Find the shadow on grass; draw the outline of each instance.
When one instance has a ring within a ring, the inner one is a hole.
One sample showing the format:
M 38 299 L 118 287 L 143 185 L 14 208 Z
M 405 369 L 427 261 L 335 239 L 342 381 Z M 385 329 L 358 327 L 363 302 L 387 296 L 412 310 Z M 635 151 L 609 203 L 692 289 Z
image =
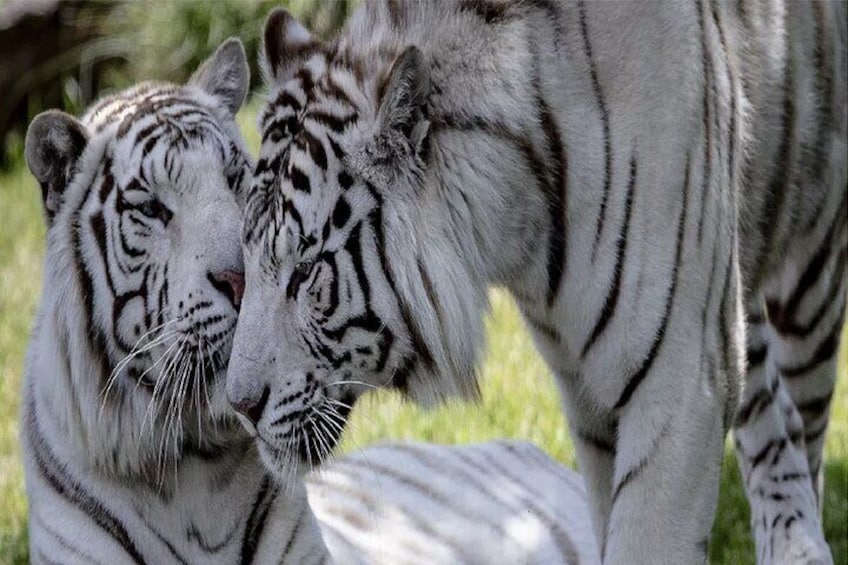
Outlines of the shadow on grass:
M 756 561 L 753 539 L 749 530 L 750 514 L 735 455 L 732 451 L 727 451 L 723 463 L 721 478 L 719 503 L 714 524 L 710 552 L 710 563 L 752 564 Z M 826 540 L 830 546 L 835 565 L 848 563 L 848 494 L 848 459 L 831 456 L 825 458 L 824 527 Z

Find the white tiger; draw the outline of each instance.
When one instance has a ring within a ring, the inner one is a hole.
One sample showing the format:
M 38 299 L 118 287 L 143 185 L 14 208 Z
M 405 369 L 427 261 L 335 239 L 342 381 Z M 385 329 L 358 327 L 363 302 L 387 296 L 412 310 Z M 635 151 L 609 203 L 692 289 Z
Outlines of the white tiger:
M 582 481 L 528 444 L 490 444 L 460 448 L 402 445 L 366 449 L 309 478 L 309 491 L 328 540 L 330 555 L 311 509 L 302 476 L 281 487 L 265 472 L 251 440 L 235 419 L 225 399 L 223 375 L 243 288 L 239 205 L 250 163 L 233 119 L 248 90 L 248 69 L 240 42 L 228 40 L 185 86 L 145 83 L 100 101 L 79 120 L 54 110 L 36 117 L 27 134 L 26 161 L 41 184 L 48 229 L 44 289 L 27 360 L 21 423 L 29 509 L 30 557 L 33 563 L 327 563 L 485 563 L 500 555 L 516 563 L 598 563 Z
M 81 120 L 55 110 L 38 115 L 30 125 L 26 141 L 26 161 L 41 187 L 48 230 L 42 297 L 27 356 L 21 415 L 22 444 L 29 509 L 30 559 L 35 563 L 195 563 L 212 560 L 224 562 L 283 555 L 288 531 L 312 529 L 312 543 L 299 546 L 293 556 L 324 549 L 315 522 L 299 525 L 296 509 L 306 508 L 304 488 L 281 497 L 253 454 L 252 444 L 227 406 L 222 371 L 228 357 L 244 277 L 238 231 L 241 221 L 240 197 L 251 167 L 234 118 L 247 93 L 248 67 L 241 43 L 231 39 L 183 86 L 147 82 L 103 99 L 88 110 Z M 275 523 L 276 536 L 261 536 L 266 522 Z
M 818 517 L 823 437 L 833 388 L 836 345 L 844 317 L 846 288 L 846 39 L 844 3 L 771 1 L 599 2 L 540 0 L 447 0 L 440 2 L 381 0 L 361 5 L 338 37 L 322 42 L 282 9 L 270 14 L 264 33 L 264 66 L 270 94 L 260 121 L 263 143 L 248 200 L 244 233 L 247 288 L 228 370 L 228 394 L 235 407 L 256 423 L 265 462 L 283 472 L 293 453 L 310 463 L 332 450 L 339 431 L 321 435 L 313 415 L 326 414 L 342 423 L 355 399 L 371 386 L 393 386 L 426 403 L 451 394 L 475 396 L 475 373 L 490 285 L 506 286 L 516 299 L 558 383 L 590 495 L 595 531 L 606 563 L 705 562 L 716 505 L 724 437 L 735 418 L 740 465 L 751 504 L 758 562 L 830 562 Z M 737 411 L 747 361 L 746 388 Z

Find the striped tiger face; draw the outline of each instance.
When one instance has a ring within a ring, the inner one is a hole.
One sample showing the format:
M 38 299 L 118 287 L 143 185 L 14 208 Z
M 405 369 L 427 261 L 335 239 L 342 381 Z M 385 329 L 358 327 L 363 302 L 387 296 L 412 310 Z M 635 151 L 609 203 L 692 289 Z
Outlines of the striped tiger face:
M 241 204 L 250 176 L 250 163 L 233 119 L 244 98 L 248 84 L 246 59 L 240 43 L 231 40 L 184 86 L 146 83 L 101 101 L 79 121 L 58 111 L 40 115 L 31 125 L 26 146 L 31 169 L 42 185 L 49 228 L 48 253 L 72 253 L 75 277 L 85 301 L 84 305 L 87 347 L 101 369 L 100 410 L 129 410 L 137 429 L 148 429 L 156 441 L 141 443 L 142 456 L 178 455 L 187 441 L 199 447 L 231 418 L 223 388 L 222 372 L 228 359 L 243 289 L 243 261 L 240 242 Z
M 260 451 L 270 467 L 284 474 L 300 462 L 313 466 L 332 450 L 339 438 L 352 404 L 363 391 L 385 385 L 403 386 L 405 377 L 421 359 L 421 340 L 395 288 L 402 273 L 391 273 L 385 261 L 391 243 L 384 228 L 385 215 L 398 211 L 385 204 L 387 190 L 411 194 L 419 180 L 422 147 L 427 128 L 417 108 L 426 92 L 418 78 L 423 65 L 418 54 L 410 51 L 397 61 L 381 103 L 373 102 L 377 85 L 361 84 L 350 69 L 337 65 L 326 48 L 300 49 L 314 40 L 284 10 L 272 13 L 265 31 L 266 67 L 276 83 L 260 119 L 263 142 L 247 204 L 243 234 L 246 272 L 246 291 L 228 372 L 228 392 L 231 402 L 256 428 Z M 296 66 L 290 53 L 307 53 Z

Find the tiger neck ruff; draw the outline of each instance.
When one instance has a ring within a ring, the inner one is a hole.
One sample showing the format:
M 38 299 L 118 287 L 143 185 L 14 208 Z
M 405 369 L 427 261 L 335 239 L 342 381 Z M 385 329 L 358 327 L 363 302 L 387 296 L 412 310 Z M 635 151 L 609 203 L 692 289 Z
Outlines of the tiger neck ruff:
M 826 561 L 829 554 L 816 517 L 815 478 L 820 472 L 821 448 L 844 303 L 827 299 L 845 292 L 845 59 L 844 6 L 828 3 L 698 0 L 688 3 L 449 0 L 438 2 L 364 2 L 337 38 L 323 43 L 284 11 L 271 13 L 264 34 L 264 71 L 271 92 L 260 122 L 263 142 L 247 204 L 244 235 L 247 286 L 228 373 L 227 396 L 256 426 L 262 458 L 280 473 L 295 457 L 314 464 L 333 448 L 354 399 L 370 387 L 393 386 L 425 404 L 448 395 L 474 396 L 474 365 L 482 340 L 488 286 L 504 285 L 513 293 L 558 384 L 591 496 L 594 528 L 607 563 L 671 562 L 690 563 L 706 560 L 725 434 L 734 420 L 743 373 L 748 384 L 736 434 L 753 513 L 759 557 L 805 554 Z M 751 370 L 745 373 L 746 315 L 754 328 Z M 801 479 L 773 485 L 776 472 Z
M 102 562 L 177 563 L 252 561 L 276 563 L 285 554 L 294 564 L 326 552 L 300 482 L 281 492 L 263 469 L 250 440 L 232 416 L 224 394 L 223 370 L 229 353 L 241 290 L 240 204 L 250 164 L 233 118 L 247 92 L 248 70 L 242 44 L 231 39 L 183 86 L 146 83 L 100 101 L 80 120 L 54 110 L 37 116 L 29 128 L 26 145 L 27 162 L 41 186 L 48 229 L 42 298 L 27 357 L 22 412 L 22 438 L 29 506 L 31 559 L 35 562 L 97 563 Z M 273 524 L 274 535 L 265 535 L 265 524 Z

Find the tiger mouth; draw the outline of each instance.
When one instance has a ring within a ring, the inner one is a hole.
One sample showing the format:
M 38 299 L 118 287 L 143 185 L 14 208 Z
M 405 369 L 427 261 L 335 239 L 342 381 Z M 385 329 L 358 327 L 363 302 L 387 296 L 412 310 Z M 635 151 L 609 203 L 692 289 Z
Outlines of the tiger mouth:
M 270 438 L 260 431 L 256 431 L 257 444 L 263 454 L 270 469 L 282 476 L 295 472 L 299 469 L 310 470 L 318 467 L 331 456 L 341 439 L 347 423 L 351 405 L 326 398 L 322 402 L 309 405 L 287 416 L 288 427 L 285 431 L 273 433 Z

